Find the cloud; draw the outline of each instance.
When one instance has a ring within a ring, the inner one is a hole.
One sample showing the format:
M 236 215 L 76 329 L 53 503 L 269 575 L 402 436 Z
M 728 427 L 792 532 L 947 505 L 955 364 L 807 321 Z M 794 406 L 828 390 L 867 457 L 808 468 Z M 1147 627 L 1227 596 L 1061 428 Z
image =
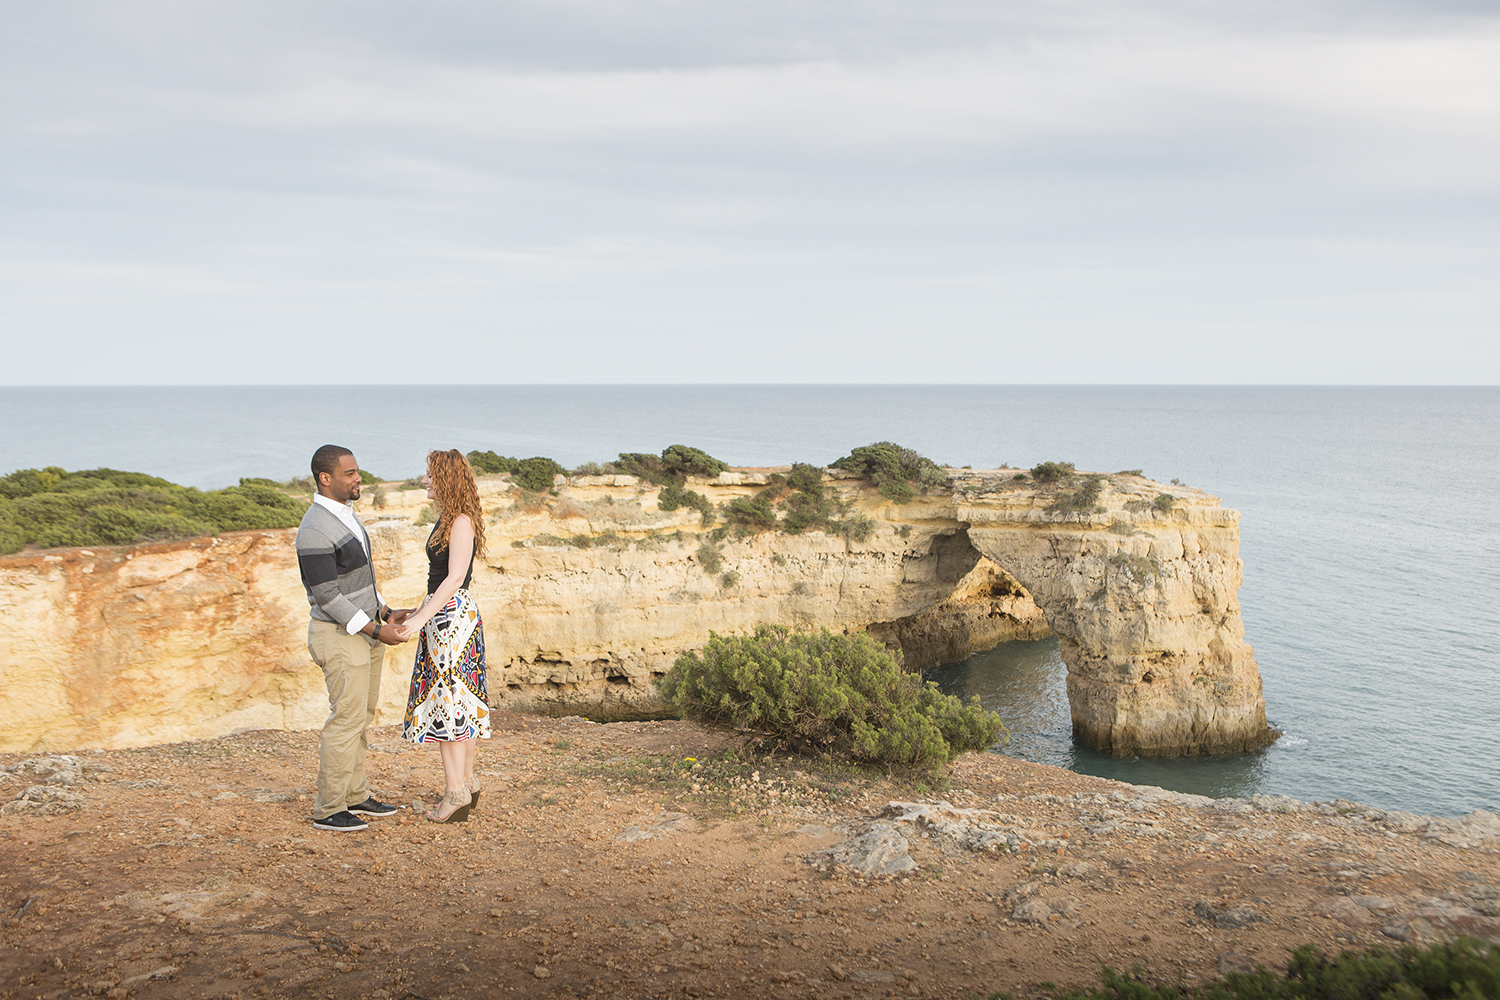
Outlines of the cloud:
M 1299 358 L 1327 357 L 1317 379 L 1398 381 L 1411 370 L 1394 345 L 1417 334 L 1465 353 L 1459 381 L 1500 379 L 1500 360 L 1473 333 L 1495 327 L 1500 146 L 1500 19 L 1471 4 L 954 3 L 594 2 L 409 4 L 318 2 L 223 5 L 127 1 L 26 7 L 6 25 L 0 67 L 0 196 L 9 223 L 0 238 L 0 346 L 23 357 L 40 342 L 124 344 L 86 380 L 203 381 L 202 361 L 231 357 L 246 337 L 279 349 L 319 351 L 323 331 L 391 349 L 434 327 L 450 331 L 497 371 L 512 356 L 546 357 L 545 337 L 570 343 L 569 380 L 776 380 L 778 367 L 738 356 L 745 342 L 797 350 L 806 380 L 941 378 L 947 362 L 912 360 L 910 345 L 966 354 L 988 370 L 1040 343 L 1074 344 L 1074 381 L 1300 379 Z M 217 368 L 232 380 L 283 380 L 285 365 L 251 357 Z M 1237 337 L 1276 347 L 1262 367 L 1243 370 Z M 1351 361 L 1336 345 L 1363 331 L 1374 349 Z M 1145 360 L 1135 345 L 1145 336 L 1178 356 Z M 163 361 L 162 344 L 198 344 L 184 359 Z M 851 337 L 879 350 L 851 365 Z M 11 378 L 37 381 L 33 363 Z

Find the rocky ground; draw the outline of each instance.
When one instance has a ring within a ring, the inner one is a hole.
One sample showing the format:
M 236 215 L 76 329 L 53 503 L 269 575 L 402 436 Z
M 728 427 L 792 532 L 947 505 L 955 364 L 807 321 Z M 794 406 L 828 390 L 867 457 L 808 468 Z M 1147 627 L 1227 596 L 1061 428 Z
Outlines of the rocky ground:
M 1475 935 L 1500 943 L 1500 819 L 1484 813 L 1448 820 L 1382 812 L 1347 802 L 1305 804 L 1286 799 L 1212 800 L 1086 777 L 997 755 L 969 755 L 955 762 L 941 791 L 804 759 L 760 756 L 740 739 L 682 722 L 597 724 L 507 715 L 480 754 L 487 791 L 469 823 L 443 828 L 405 810 L 359 834 L 319 833 L 308 822 L 317 734 L 273 732 L 134 750 L 0 760 L 0 998 L 246 997 L 415 998 L 530 996 L 964 997 L 1001 990 L 1033 995 L 1043 983 L 1093 985 L 1103 963 L 1153 981 L 1194 983 L 1255 963 L 1282 966 L 1288 947 L 1311 942 L 1330 952 Z M 391 802 L 435 801 L 441 775 L 435 750 L 400 744 L 393 729 L 373 730 L 369 770 L 375 793 Z

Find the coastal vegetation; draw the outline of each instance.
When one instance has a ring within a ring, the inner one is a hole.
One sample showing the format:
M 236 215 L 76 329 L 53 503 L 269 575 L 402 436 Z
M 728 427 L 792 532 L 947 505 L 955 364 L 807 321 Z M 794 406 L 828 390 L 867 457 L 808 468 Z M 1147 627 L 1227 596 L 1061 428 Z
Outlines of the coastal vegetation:
M 1095 475 L 1087 477 L 1084 481 L 1073 493 L 1062 496 L 1046 507 L 1044 511 L 1082 518 L 1092 514 L 1102 512 L 1103 508 L 1098 502 L 1104 482 L 1104 476 Z
M 795 535 L 807 530 L 822 530 L 830 534 L 842 534 L 856 541 L 865 541 L 873 531 L 873 521 L 854 511 L 852 505 L 824 486 L 822 469 L 805 463 L 794 463 L 788 474 L 772 473 L 765 489 L 750 497 L 737 498 L 729 504 L 726 513 L 729 522 L 744 533 L 776 529 Z
M 106 469 L 69 472 L 56 466 L 42 469 L 22 469 L 0 478 L 0 555 L 20 551 L 27 543 L 43 547 L 133 544 L 212 535 L 233 530 L 292 527 L 299 523 L 308 502 L 290 491 L 300 484 L 279 484 L 266 480 L 244 479 L 239 486 L 211 491 L 200 491 L 145 474 Z
M 1500 945 L 1485 945 L 1472 937 L 1426 947 L 1407 945 L 1396 951 L 1373 949 L 1363 953 L 1344 952 L 1336 957 L 1327 957 L 1316 946 L 1304 945 L 1293 950 L 1284 973 L 1279 974 L 1259 965 L 1254 973 L 1231 972 L 1222 979 L 1198 985 L 1148 985 L 1134 976 L 1123 975 L 1106 966 L 1102 971 L 1100 988 L 1062 990 L 1042 983 L 1047 1000 L 1487 1000 L 1500 996 Z M 992 1000 L 1013 1000 L 1011 993 L 991 993 Z
M 467 453 L 466 457 L 474 471 L 483 474 L 502 474 L 514 476 L 522 489 L 535 493 L 551 490 L 556 475 L 566 473 L 566 469 L 551 458 L 539 456 L 523 459 L 499 455 L 493 451 L 474 451 Z
M 875 484 L 882 496 L 899 504 L 908 503 L 920 491 L 943 485 L 947 479 L 946 473 L 935 462 L 912 449 L 887 441 L 854 448 L 849 455 L 832 462 L 830 466 L 861 476 Z
M 902 669 L 890 652 L 864 632 L 847 635 L 824 630 L 800 631 L 781 625 L 761 625 L 749 636 L 726 637 L 713 633 L 701 651 L 684 652 L 661 682 L 662 696 L 690 720 L 760 733 L 783 748 L 805 754 L 829 755 L 860 763 L 935 772 L 961 752 L 987 749 L 999 740 L 1006 729 L 997 715 L 983 709 L 975 698 L 965 703 Z
M 1076 473 L 1074 462 L 1065 462 L 1043 461 L 1031 469 L 1031 476 L 1039 483 L 1051 483 L 1069 479 Z

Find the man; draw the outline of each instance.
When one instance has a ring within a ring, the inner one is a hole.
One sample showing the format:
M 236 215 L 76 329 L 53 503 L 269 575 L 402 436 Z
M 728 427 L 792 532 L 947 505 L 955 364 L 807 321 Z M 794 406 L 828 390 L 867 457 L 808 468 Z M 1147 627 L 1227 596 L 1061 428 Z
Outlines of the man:
M 309 652 L 323 671 L 329 694 L 330 712 L 321 734 L 317 795 L 312 822 L 317 829 L 339 832 L 363 830 L 368 825 L 364 817 L 391 816 L 398 808 L 371 798 L 365 778 L 366 732 L 375 715 L 385 647 L 401 643 L 389 621 L 390 611 L 376 588 L 368 535 L 353 511 L 353 501 L 360 497 L 361 478 L 357 462 L 350 449 L 326 444 L 315 452 L 310 467 L 318 490 L 297 531 L 296 546 L 300 572 L 310 605 Z

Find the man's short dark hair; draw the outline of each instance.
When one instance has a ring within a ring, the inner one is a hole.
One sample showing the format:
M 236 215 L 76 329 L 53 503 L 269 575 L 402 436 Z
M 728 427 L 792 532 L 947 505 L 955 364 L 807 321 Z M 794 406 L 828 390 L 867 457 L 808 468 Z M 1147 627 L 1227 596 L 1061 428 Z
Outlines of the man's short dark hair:
M 315 484 L 321 484 L 320 473 L 327 473 L 331 476 L 336 473 L 341 458 L 346 455 L 353 455 L 352 451 L 348 448 L 332 444 L 325 444 L 316 450 L 311 461 L 311 469 Z

